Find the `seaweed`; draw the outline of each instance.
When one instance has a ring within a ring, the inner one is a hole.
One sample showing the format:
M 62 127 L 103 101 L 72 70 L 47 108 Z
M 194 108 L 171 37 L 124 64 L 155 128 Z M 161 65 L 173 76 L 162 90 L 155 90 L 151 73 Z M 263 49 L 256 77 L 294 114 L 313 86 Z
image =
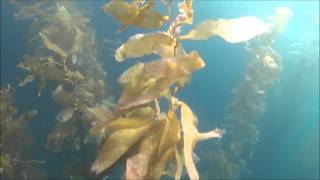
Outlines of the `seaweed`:
M 121 74 L 118 81 L 122 89 L 121 95 L 115 103 L 111 102 L 105 81 L 106 73 L 97 61 L 95 35 L 88 18 L 77 10 L 72 2 L 64 1 L 45 1 L 29 3 L 14 1 L 12 2 L 18 9 L 14 16 L 20 20 L 31 20 L 32 26 L 29 34 L 36 49 L 25 55 L 18 67 L 29 72 L 23 80 L 19 79 L 19 86 L 24 86 L 36 80 L 38 84 L 38 97 L 44 91 L 47 83 L 54 83 L 55 89 L 52 93 L 52 100 L 61 107 L 56 117 L 56 123 L 47 137 L 46 148 L 58 153 L 69 147 L 73 152 L 82 150 L 82 146 L 94 140 L 94 144 L 99 146 L 99 151 L 90 169 L 93 174 L 86 172 L 94 177 L 112 168 L 116 164 L 125 161 L 125 179 L 158 179 L 169 174 L 177 180 L 182 177 L 184 166 L 190 179 L 199 179 L 193 152 L 198 142 L 212 138 L 223 139 L 226 145 L 218 144 L 211 159 L 215 161 L 214 172 L 218 178 L 237 178 L 241 170 L 246 169 L 247 161 L 243 157 L 251 158 L 259 132 L 255 124 L 256 120 L 265 110 L 264 99 L 266 92 L 276 80 L 281 70 L 281 58 L 271 47 L 274 36 L 282 31 L 286 22 L 292 14 L 287 8 L 277 8 L 275 16 L 270 18 L 270 23 L 266 23 L 255 16 L 251 16 L 229 19 L 208 20 L 201 22 L 186 34 L 181 35 L 182 26 L 193 25 L 193 0 L 184 0 L 178 3 L 178 13 L 174 20 L 171 11 L 174 0 L 133 0 L 129 2 L 124 0 L 112 0 L 102 6 L 102 10 L 122 25 L 117 34 L 130 26 L 153 31 L 143 34 L 139 33 L 132 36 L 115 50 L 114 58 L 118 62 L 153 55 L 159 56 L 149 61 L 136 63 Z M 212 36 L 219 36 L 229 43 L 237 43 L 246 42 L 246 50 L 254 55 L 253 60 L 249 63 L 243 83 L 234 92 L 234 99 L 230 104 L 231 113 L 226 117 L 228 131 L 216 128 L 208 132 L 202 133 L 197 129 L 198 119 L 190 106 L 175 96 L 180 90 L 188 85 L 194 72 L 205 67 L 205 62 L 197 51 L 185 52 L 182 43 L 188 40 L 206 40 Z M 12 98 L 8 90 L 1 90 L 1 114 L 6 115 L 1 120 L 3 134 L 1 138 L 10 140 L 16 132 L 23 131 L 34 115 L 39 113 L 35 110 L 29 111 L 16 118 L 12 117 L 18 109 L 12 104 Z M 11 155 L 1 155 L 1 171 L 5 171 L 12 177 L 12 169 L 18 161 Z M 156 11 L 157 2 L 166 7 L 167 11 L 165 15 Z M 160 108 L 160 101 L 167 104 L 167 109 Z M 167 21 L 169 25 L 167 31 L 161 30 Z M 120 43 L 110 42 L 115 46 Z M 89 168 L 85 163 L 82 168 Z M 103 42 L 110 43 L 109 39 Z

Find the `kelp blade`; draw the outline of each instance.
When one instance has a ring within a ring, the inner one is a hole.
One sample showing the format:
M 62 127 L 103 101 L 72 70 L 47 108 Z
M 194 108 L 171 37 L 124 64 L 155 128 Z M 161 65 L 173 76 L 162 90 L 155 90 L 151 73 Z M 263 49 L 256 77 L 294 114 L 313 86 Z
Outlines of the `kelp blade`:
M 269 26 L 261 20 L 254 16 L 247 16 L 233 19 L 228 19 L 208 20 L 203 22 L 199 24 L 193 29 L 185 35 L 180 36 L 181 40 L 187 39 L 198 40 L 205 40 L 212 36 L 217 35 L 221 37 L 226 41 L 230 43 L 238 43 L 242 42 L 247 41 L 257 36 L 257 35 L 265 33 L 269 28 Z

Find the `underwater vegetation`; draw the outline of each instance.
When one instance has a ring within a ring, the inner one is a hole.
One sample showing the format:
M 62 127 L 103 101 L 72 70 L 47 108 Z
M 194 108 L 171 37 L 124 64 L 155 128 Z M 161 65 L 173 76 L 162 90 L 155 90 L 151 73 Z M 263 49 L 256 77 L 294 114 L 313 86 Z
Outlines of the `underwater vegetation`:
M 243 173 L 250 173 L 248 166 L 253 155 L 259 135 L 258 122 L 265 110 L 267 93 L 278 80 L 282 69 L 282 58 L 273 46 L 276 37 L 283 32 L 292 13 L 290 9 L 283 7 L 277 8 L 274 15 L 269 17 L 268 21 L 264 21 L 255 16 L 232 18 L 209 19 L 202 22 L 194 22 L 193 0 L 181 0 L 177 3 L 172 0 L 109 0 L 100 9 L 120 25 L 115 33 L 119 35 L 133 27 L 141 30 L 146 33 L 132 34 L 127 40 L 116 42 L 112 40 L 106 40 L 102 43 L 117 45 L 110 58 L 117 63 L 122 63 L 136 59 L 153 59 L 146 61 L 139 61 L 120 74 L 117 83 L 121 88 L 120 97 L 114 100 L 111 90 L 111 83 L 107 81 L 107 75 L 98 57 L 99 41 L 84 8 L 77 6 L 76 1 L 51 1 L 47 0 L 30 2 L 12 0 L 11 4 L 15 9 L 14 17 L 18 20 L 30 22 L 30 29 L 27 35 L 31 47 L 16 66 L 25 74 L 17 76 L 17 81 L 5 88 L 1 88 L 1 177 L 8 179 L 39 177 L 30 172 L 38 170 L 32 164 L 43 165 L 51 162 L 43 160 L 32 160 L 32 155 L 28 154 L 32 145 L 32 138 L 26 127 L 39 112 L 35 109 L 25 112 L 18 116 L 14 98 L 14 90 L 35 83 L 38 89 L 34 95 L 41 96 L 49 91 L 50 96 L 43 97 L 53 102 L 60 108 L 54 120 L 54 126 L 47 132 L 46 143 L 41 147 L 60 158 L 67 156 L 68 162 L 64 162 L 57 178 L 81 178 L 106 179 L 121 163 L 123 171 L 121 178 L 130 180 L 171 178 L 178 180 L 186 176 L 190 179 L 239 179 Z M 197 128 L 201 121 L 194 109 L 182 98 L 178 98 L 179 92 L 192 81 L 192 75 L 206 67 L 206 61 L 196 49 L 188 51 L 182 46 L 185 41 L 204 41 L 214 36 L 218 36 L 230 44 L 245 43 L 245 51 L 251 55 L 242 80 L 233 91 L 233 96 L 228 105 L 224 123 L 221 128 L 211 127 L 210 131 L 202 132 Z M 212 140 L 214 148 L 204 152 L 205 161 L 210 162 L 210 172 L 199 173 L 196 162 L 199 161 L 194 153 L 199 141 Z M 186 26 L 192 26 L 191 30 L 183 34 L 181 29 Z M 157 10 L 156 6 L 164 7 L 167 11 L 161 12 Z M 178 12 L 172 12 L 174 4 L 178 4 Z M 17 168 L 19 163 L 25 166 Z M 25 174 L 17 174 L 18 170 Z M 47 178 L 39 172 L 42 178 Z
M 13 177 L 22 177 L 22 173 L 18 171 L 18 169 L 22 170 L 26 169 L 35 163 L 44 163 L 45 161 L 29 159 L 32 155 L 32 146 L 34 145 L 33 138 L 30 133 L 26 130 L 26 126 L 32 121 L 33 117 L 37 115 L 37 110 L 30 110 L 26 112 L 20 113 L 17 115 L 18 110 L 15 104 L 15 100 L 13 96 L 15 90 L 10 86 L 6 88 L 1 88 L 0 92 L 1 98 L 1 142 L 0 146 L 1 154 L 1 176 L 8 177 L 8 178 Z

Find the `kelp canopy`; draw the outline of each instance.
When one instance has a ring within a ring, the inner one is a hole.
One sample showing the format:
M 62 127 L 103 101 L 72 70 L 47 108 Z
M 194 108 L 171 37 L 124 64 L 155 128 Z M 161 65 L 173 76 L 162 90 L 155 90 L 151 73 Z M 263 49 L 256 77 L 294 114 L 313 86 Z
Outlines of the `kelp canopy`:
M 88 145 L 97 156 L 89 162 L 91 166 L 85 165 L 79 169 L 93 178 L 101 178 L 102 174 L 120 162 L 125 163 L 125 170 L 124 175 L 126 179 L 159 179 L 165 175 L 171 176 L 177 180 L 181 178 L 185 170 L 190 179 L 195 180 L 200 179 L 194 158 L 194 151 L 199 141 L 215 138 L 220 139 L 226 133 L 224 129 L 213 128 L 213 130 L 203 133 L 198 131 L 198 118 L 190 105 L 175 96 L 180 90 L 188 85 L 191 80 L 192 74 L 205 68 L 206 62 L 196 50 L 186 51 L 183 46 L 183 41 L 194 40 L 206 40 L 212 36 L 219 36 L 228 43 L 240 43 L 282 31 L 282 25 L 290 15 L 283 8 L 277 10 L 277 16 L 273 19 L 274 23 L 269 24 L 254 16 L 248 16 L 230 19 L 212 19 L 201 22 L 185 34 L 181 34 L 181 28 L 186 25 L 193 25 L 194 19 L 193 0 L 182 0 L 178 2 L 178 14 L 173 18 L 172 6 L 176 3 L 172 0 L 110 0 L 100 9 L 121 25 L 116 34 L 133 27 L 151 32 L 132 35 L 128 40 L 115 49 L 113 56 L 118 63 L 134 58 L 143 59 L 147 56 L 152 56 L 152 60 L 138 62 L 124 71 L 118 78 L 118 83 L 122 89 L 120 96 L 115 103 L 111 101 L 111 96 L 107 90 L 106 74 L 98 61 L 95 32 L 90 26 L 90 21 L 76 7 L 71 1 L 36 1 L 30 4 L 24 2 L 12 1 L 17 8 L 15 18 L 22 20 L 29 20 L 33 21 L 31 33 L 37 49 L 23 56 L 23 61 L 16 66 L 28 73 L 23 79 L 18 78 L 18 86 L 24 86 L 36 80 L 38 87 L 38 97 L 47 89 L 46 84 L 52 85 L 51 99 L 60 107 L 60 111 L 57 115 L 55 126 L 48 134 L 45 147 L 56 153 L 61 152 L 67 149 L 73 153 L 72 162 L 83 164 L 80 154 L 88 152 L 82 149 Z M 13 121 L 13 115 L 16 111 L 9 90 L 1 90 L 1 114 L 5 114 L 5 118 L 1 120 L 1 125 L 5 128 L 1 139 L 10 140 L 11 135 L 24 128 L 31 118 L 37 114 L 36 110 L 28 111 Z M 280 68 L 279 58 L 277 54 L 262 48 L 254 50 L 262 64 L 275 74 L 279 72 Z M 12 173 L 10 163 L 14 159 L 10 157 L 1 157 L 1 166 L 10 178 L 15 177 Z M 264 88 L 254 90 L 258 94 L 263 94 L 265 89 L 270 86 L 271 82 Z M 166 8 L 167 12 L 157 12 L 157 5 Z M 253 69 L 252 75 L 261 75 Z M 165 109 L 159 104 L 166 104 Z M 227 161 L 225 157 L 219 158 Z

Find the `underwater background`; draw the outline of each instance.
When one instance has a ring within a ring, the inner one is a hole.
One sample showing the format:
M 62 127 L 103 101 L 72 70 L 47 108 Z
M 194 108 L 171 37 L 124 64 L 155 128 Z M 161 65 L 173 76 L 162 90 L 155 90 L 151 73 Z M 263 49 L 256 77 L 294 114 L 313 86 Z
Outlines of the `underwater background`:
M 238 173 L 240 179 L 319 179 L 319 45 L 319 1 L 224 1 L 194 0 L 193 5 L 194 15 L 193 20 L 194 24 L 210 19 L 225 18 L 235 18 L 243 16 L 255 16 L 264 20 L 273 13 L 276 7 L 288 7 L 293 13 L 284 31 L 276 37 L 273 47 L 282 58 L 282 69 L 277 80 L 266 93 L 266 97 L 262 99 L 264 108 L 263 112 L 251 123 L 258 129 L 258 133 L 249 157 L 238 157 L 245 159 L 246 167 Z M 229 106 L 239 94 L 235 93 L 243 81 L 249 61 L 252 56 L 245 49 L 245 43 L 229 44 L 219 37 L 213 37 L 205 41 L 182 41 L 186 53 L 196 49 L 207 64 L 204 68 L 193 73 L 190 83 L 176 95 L 189 104 L 199 121 L 198 127 L 200 131 L 208 131 L 217 127 L 226 129 L 225 136 L 232 139 L 228 134 L 228 124 L 226 119 L 230 113 Z M 33 82 L 23 87 L 17 86 L 14 93 L 15 105 L 18 109 L 18 114 L 35 108 L 38 113 L 26 127 L 26 131 L 32 136 L 27 159 L 41 160 L 46 162 L 17 165 L 16 178 L 21 177 L 27 179 L 42 178 L 91 178 L 120 179 L 123 175 L 123 165 L 119 164 L 96 178 L 90 171 L 90 167 L 97 154 L 97 150 L 90 150 L 90 144 L 82 146 L 79 151 L 71 150 L 66 150 L 56 153 L 46 149 L 46 144 L 49 133 L 56 123 L 56 117 L 62 108 L 50 98 L 59 83 L 55 82 L 47 82 L 41 96 L 37 96 L 37 84 Z M 151 30 L 141 29 L 131 26 L 122 32 L 115 33 L 120 27 L 119 23 L 106 14 L 101 8 L 107 1 L 82 1 L 73 1 L 76 9 L 89 19 L 96 43 L 96 60 L 106 73 L 105 84 L 110 101 L 115 102 L 121 94 L 121 88 L 117 81 L 118 77 L 127 69 L 138 62 L 159 59 L 155 56 L 144 58 L 138 58 L 119 63 L 114 58 L 115 50 L 131 36 L 140 33 L 154 32 Z M 35 50 L 27 34 L 31 25 L 31 20 L 17 20 L 14 16 L 17 7 L 8 1 L 1 1 L 1 87 L 17 84 L 17 76 L 25 76 L 26 72 L 16 67 L 25 55 Z M 210 140 L 199 142 L 194 151 L 197 157 L 196 164 L 201 179 L 220 179 L 224 176 L 215 176 L 217 166 L 221 163 L 218 158 L 211 158 L 216 151 L 217 143 L 230 143 L 223 138 L 218 140 Z M 187 25 L 183 27 L 182 34 L 188 32 L 195 25 Z M 8 142 L 18 144 L 26 141 L 16 139 Z M 177 12 L 177 1 L 173 2 L 172 11 Z M 165 12 L 164 8 L 157 4 L 157 8 L 161 12 Z M 165 30 L 169 24 L 165 24 L 160 30 Z M 168 176 L 164 176 L 160 179 L 174 179 Z M 34 32 L 42 31 L 35 26 Z M 188 179 L 187 175 L 183 174 L 182 179 Z M 250 100 L 251 95 L 246 93 Z

